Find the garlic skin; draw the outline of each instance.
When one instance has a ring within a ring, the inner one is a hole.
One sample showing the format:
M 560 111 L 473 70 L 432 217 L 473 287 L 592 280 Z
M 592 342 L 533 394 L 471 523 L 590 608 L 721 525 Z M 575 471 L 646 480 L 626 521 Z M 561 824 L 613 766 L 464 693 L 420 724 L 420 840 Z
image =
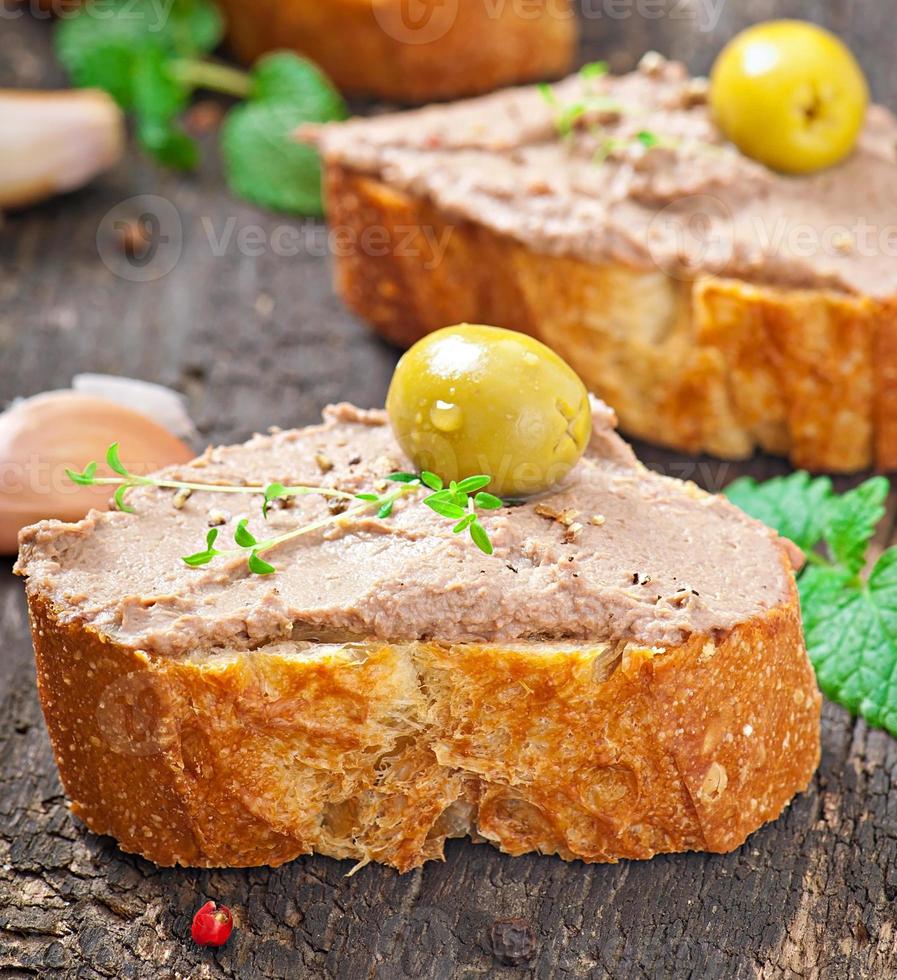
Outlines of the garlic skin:
M 200 438 L 193 421 L 187 412 L 185 400 L 181 394 L 158 383 L 113 375 L 93 373 L 80 373 L 72 378 L 71 387 L 74 391 L 112 401 L 130 408 L 154 420 L 174 435 L 190 444 L 196 444 Z
M 112 167 L 122 156 L 125 144 L 124 117 L 113 99 L 103 92 L 92 90 L 45 92 L 0 90 L 0 209 L 27 206 L 51 196 L 81 187 L 100 173 Z
M 92 508 L 107 509 L 115 487 L 78 487 L 65 474 L 66 468 L 80 470 L 91 460 L 100 463 L 99 476 L 115 475 L 105 467 L 105 453 L 111 443 L 120 442 L 123 461 L 133 473 L 147 473 L 170 464 L 187 462 L 196 455 L 190 447 L 148 417 L 108 399 L 66 390 L 46 393 L 18 402 L 0 416 L 0 554 L 14 554 L 18 548 L 18 530 L 45 518 L 77 522 Z

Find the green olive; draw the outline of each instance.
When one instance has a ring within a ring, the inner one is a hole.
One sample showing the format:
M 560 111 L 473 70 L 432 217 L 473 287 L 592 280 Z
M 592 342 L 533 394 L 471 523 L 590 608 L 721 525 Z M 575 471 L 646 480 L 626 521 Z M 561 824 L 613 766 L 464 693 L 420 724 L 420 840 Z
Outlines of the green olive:
M 447 481 L 485 473 L 491 476 L 490 493 L 513 497 L 534 494 L 556 486 L 582 456 L 591 432 L 591 414 L 587 390 L 580 379 L 564 360 L 540 342 L 524 334 L 489 326 L 463 324 L 434 332 L 415 344 L 399 361 L 387 396 L 387 409 L 397 441 L 419 470 L 431 470 Z

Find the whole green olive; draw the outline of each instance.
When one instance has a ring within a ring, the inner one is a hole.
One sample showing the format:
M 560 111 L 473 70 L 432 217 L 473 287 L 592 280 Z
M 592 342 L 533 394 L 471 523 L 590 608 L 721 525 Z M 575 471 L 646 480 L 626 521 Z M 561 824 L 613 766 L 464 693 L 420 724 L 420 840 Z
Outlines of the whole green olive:
M 494 494 L 514 497 L 537 493 L 558 485 L 582 455 L 591 434 L 591 413 L 587 391 L 581 380 L 563 359 L 531 336 L 490 326 L 463 324 L 436 331 L 416 343 L 399 361 L 388 392 L 387 409 L 398 442 L 419 470 L 431 470 L 445 480 L 459 480 L 471 475 L 488 474 L 493 478 L 487 489 Z

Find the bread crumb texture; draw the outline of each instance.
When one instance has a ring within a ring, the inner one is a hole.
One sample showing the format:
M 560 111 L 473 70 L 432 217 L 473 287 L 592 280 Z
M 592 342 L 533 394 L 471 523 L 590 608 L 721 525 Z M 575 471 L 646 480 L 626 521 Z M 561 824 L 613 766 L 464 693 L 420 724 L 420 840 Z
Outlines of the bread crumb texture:
M 78 623 L 60 623 L 46 597 L 31 595 L 29 601 L 37 658 L 39 692 L 61 775 L 75 814 L 90 827 L 160 865 L 217 866 L 277 865 L 309 852 L 409 869 L 442 857 L 445 839 L 467 835 L 515 855 L 533 851 L 599 863 L 685 850 L 729 851 L 805 789 L 818 763 L 820 698 L 802 641 L 797 597 L 719 636 L 695 635 L 676 648 L 550 643 L 507 645 L 360 642 L 320 644 L 287 641 L 250 651 L 223 651 L 185 661 L 147 656 Z

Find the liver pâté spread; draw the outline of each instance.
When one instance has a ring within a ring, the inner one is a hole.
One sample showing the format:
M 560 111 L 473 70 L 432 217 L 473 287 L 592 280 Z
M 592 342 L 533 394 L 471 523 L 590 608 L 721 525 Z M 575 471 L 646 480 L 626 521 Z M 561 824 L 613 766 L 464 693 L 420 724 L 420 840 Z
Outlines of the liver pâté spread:
M 887 109 L 872 105 L 855 153 L 837 167 L 809 176 L 783 176 L 742 155 L 713 125 L 706 103 L 706 81 L 689 77 L 683 65 L 654 56 L 646 58 L 638 71 L 622 76 L 570 77 L 547 92 L 531 86 L 458 103 L 328 126 L 309 133 L 329 161 L 375 176 L 388 184 L 430 201 L 451 216 L 474 221 L 519 240 L 537 252 L 578 256 L 592 262 L 612 261 L 689 276 L 710 273 L 770 284 L 827 288 L 879 297 L 897 293 L 897 121 Z M 558 124 L 566 116 L 570 134 L 559 133 Z
M 375 637 L 392 640 L 422 638 L 461 642 L 540 638 L 627 639 L 658 647 L 679 642 L 692 633 L 727 629 L 785 601 L 793 587 L 788 555 L 777 536 L 720 498 L 644 469 L 614 431 L 612 411 L 595 401 L 593 438 L 586 453 L 557 492 L 481 516 L 496 550 L 487 557 L 411 495 L 398 500 L 391 518 L 357 517 L 265 553 L 279 571 L 267 576 L 249 574 L 244 558 L 220 559 L 199 569 L 186 566 L 180 558 L 201 548 L 210 526 L 220 526 L 220 542 L 231 541 L 238 520 L 250 517 L 249 529 L 260 539 L 328 514 L 327 503 L 320 497 L 292 498 L 263 523 L 260 497 L 194 492 L 185 500 L 174 491 L 142 486 L 128 493 L 136 513 L 92 512 L 76 525 L 47 520 L 23 531 L 17 572 L 28 577 L 28 588 L 52 599 L 63 622 L 80 620 L 128 646 L 168 656 L 187 656 L 222 647 L 244 649 L 287 638 Z M 326 410 L 323 425 L 255 437 L 244 445 L 211 449 L 191 463 L 164 471 L 167 477 L 188 482 L 311 485 L 365 492 L 390 472 L 410 468 L 395 443 L 385 413 L 342 404 Z

